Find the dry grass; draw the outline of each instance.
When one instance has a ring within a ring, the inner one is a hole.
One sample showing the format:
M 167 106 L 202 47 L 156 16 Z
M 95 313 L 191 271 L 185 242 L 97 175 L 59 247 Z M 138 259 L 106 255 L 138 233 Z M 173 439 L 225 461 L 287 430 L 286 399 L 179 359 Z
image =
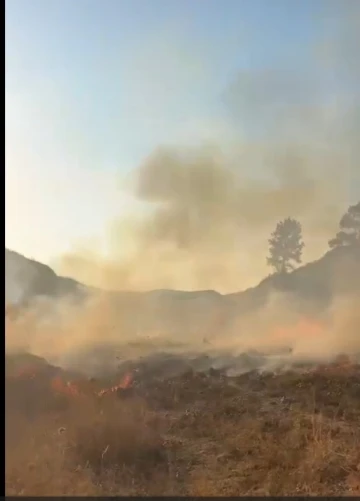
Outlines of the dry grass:
M 168 473 L 168 460 L 161 433 L 157 429 L 156 419 L 145 410 L 141 402 L 133 402 L 125 406 L 116 400 L 109 401 L 100 406 L 96 405 L 97 401 L 72 401 L 68 409 L 56 414 L 46 414 L 30 422 L 18 416 L 16 426 L 22 428 L 22 435 L 19 440 L 13 440 L 6 449 L 6 487 L 8 495 L 90 495 L 102 494 L 128 495 L 146 492 L 154 477 L 160 478 Z M 14 429 L 14 425 L 8 427 Z
M 56 400 L 44 385 L 32 383 L 32 392 L 14 381 L 7 383 L 6 432 L 6 495 L 159 495 L 223 496 L 254 495 L 360 495 L 360 368 L 340 368 L 339 370 L 299 375 L 291 373 L 274 376 L 257 376 L 250 374 L 229 381 L 193 374 L 155 383 L 149 381 L 146 390 L 134 397 L 124 400 L 111 397 L 103 399 L 87 398 Z M 25 394 L 31 397 L 32 405 L 29 412 L 21 404 Z

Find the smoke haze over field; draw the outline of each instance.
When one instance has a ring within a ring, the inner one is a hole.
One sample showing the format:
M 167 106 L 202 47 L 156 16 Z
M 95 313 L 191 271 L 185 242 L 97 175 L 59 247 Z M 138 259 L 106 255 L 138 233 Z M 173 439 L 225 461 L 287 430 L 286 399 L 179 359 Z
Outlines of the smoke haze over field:
M 79 288 L 79 284 L 74 284 L 73 295 L 58 296 L 58 286 L 54 287 L 55 295 L 27 297 L 28 309 L 18 310 L 17 317 L 7 316 L 6 341 L 6 353 L 25 351 L 44 357 L 49 361 L 64 368 L 81 370 L 90 374 L 112 373 L 120 361 L 158 356 L 156 364 L 172 355 L 192 363 L 199 369 L 209 367 L 228 368 L 233 374 L 255 368 L 274 368 L 288 367 L 300 362 L 311 363 L 330 360 L 342 352 L 358 360 L 360 353 L 359 334 L 360 288 L 360 250 L 356 247 L 332 250 L 320 260 L 303 267 L 284 277 L 271 277 L 252 289 L 237 294 L 221 295 L 212 291 L 188 292 L 159 290 L 147 293 L 111 293 Z M 18 255 L 13 257 L 12 268 L 7 270 L 7 281 L 11 280 L 15 263 L 22 263 L 23 277 L 28 267 L 35 264 Z M 36 262 L 37 269 L 47 272 L 47 267 Z M 64 279 L 55 275 L 54 280 L 61 283 Z M 80 290 L 82 295 L 76 299 Z
M 119 310 L 120 301 L 112 302 L 108 296 L 95 297 L 85 305 L 73 306 L 66 302 L 57 302 L 55 317 L 48 312 L 42 319 L 38 316 L 39 310 L 36 306 L 7 326 L 6 343 L 6 353 L 25 351 L 43 357 L 52 363 L 68 369 L 81 371 L 93 375 L 112 373 L 121 361 L 134 360 L 158 355 L 165 359 L 170 355 L 194 361 L 196 368 L 228 368 L 233 374 L 252 369 L 276 369 L 290 367 L 299 362 L 306 363 L 326 362 L 343 353 L 359 361 L 360 351 L 359 331 L 360 327 L 359 313 L 360 309 L 359 296 L 340 297 L 334 300 L 330 308 L 313 318 L 300 315 L 296 308 L 295 297 L 274 292 L 261 312 L 248 312 L 234 318 L 233 322 L 210 335 L 210 342 L 206 341 L 201 330 L 206 324 L 199 322 L 194 326 L 201 329 L 192 332 L 181 322 L 182 330 L 176 330 L 176 322 L 182 321 L 174 315 L 172 319 L 174 325 L 167 330 L 164 323 L 163 332 L 154 332 L 148 329 L 134 331 L 137 315 L 143 316 L 146 311 L 137 304 L 131 311 L 126 305 L 124 310 Z M 210 321 L 213 312 L 210 308 L 215 305 L 208 304 L 207 316 Z M 163 318 L 159 318 L 157 326 L 161 325 Z M 191 320 L 195 323 L 197 318 L 193 316 Z M 152 306 L 149 300 L 148 313 Z M 151 312 L 156 315 L 156 308 Z
M 157 289 L 214 290 L 224 293 L 243 290 L 266 276 L 267 239 L 279 220 L 290 216 L 302 222 L 305 243 L 305 260 L 312 260 L 324 254 L 328 239 L 335 235 L 341 215 L 360 195 L 360 65 L 358 55 L 360 44 L 360 3 L 346 1 L 328 4 L 328 15 L 306 55 L 287 64 L 243 69 L 225 85 L 220 100 L 226 112 L 226 120 L 209 141 L 184 140 L 169 144 L 165 141 L 146 156 L 127 181 L 128 194 L 138 201 L 141 208 L 137 214 L 126 217 L 121 214 L 111 222 L 106 241 L 82 242 L 57 259 L 57 268 L 60 273 L 105 290 L 140 291 Z M 145 297 L 119 296 L 106 293 L 92 296 L 90 303 L 78 307 L 57 300 L 55 318 L 38 320 L 37 312 L 30 310 L 9 326 L 6 339 L 7 350 L 21 347 L 59 363 L 79 363 L 81 353 L 92 351 L 100 358 L 100 345 L 113 361 L 113 346 L 128 357 L 161 350 L 209 352 L 228 361 L 228 351 L 234 356 L 250 349 L 280 351 L 286 347 L 294 350 L 288 359 L 331 356 L 342 351 L 353 354 L 358 352 L 358 295 L 354 299 L 354 306 L 340 297 L 330 298 L 327 310 L 315 321 L 299 314 L 298 299 L 289 294 L 269 293 L 264 301 L 261 317 L 253 311 L 238 313 L 236 298 L 201 292 L 192 305 L 184 296 L 175 303 L 169 291 L 157 291 Z M 85 210 L 87 224 L 96 216 L 96 200 L 90 210 Z M 300 328 L 284 327 L 285 322 L 301 323 Z M 202 338 L 211 334 L 209 348 L 205 347 Z M 79 183 L 78 193 L 86 193 L 87 185 Z
M 117 290 L 145 290 L 157 288 L 212 289 L 227 292 L 245 288 L 266 274 L 265 261 L 268 237 L 278 220 L 289 216 L 298 218 L 303 225 L 306 261 L 318 257 L 326 250 L 327 241 L 336 231 L 340 217 L 350 203 L 358 197 L 360 186 L 359 155 L 360 83 L 359 59 L 353 56 L 360 45 L 359 8 L 356 2 L 329 3 L 329 20 L 306 58 L 293 67 L 241 71 L 225 90 L 224 102 L 229 112 L 228 126 L 230 139 L 216 138 L 209 144 L 194 146 L 160 146 L 143 161 L 130 183 L 131 192 L 145 208 L 137 217 L 113 221 L 107 238 L 105 255 L 83 245 L 59 259 L 57 265 L 60 272 L 73 276 L 85 283 Z

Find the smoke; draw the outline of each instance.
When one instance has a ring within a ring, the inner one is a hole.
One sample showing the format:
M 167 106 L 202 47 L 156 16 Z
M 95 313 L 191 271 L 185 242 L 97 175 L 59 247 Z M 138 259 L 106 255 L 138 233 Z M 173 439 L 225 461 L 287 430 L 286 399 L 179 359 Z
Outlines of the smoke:
M 359 313 L 360 299 L 359 295 L 335 297 L 328 309 L 313 317 L 300 314 L 295 305 L 296 298 L 288 294 L 275 293 L 261 311 L 261 315 L 251 314 L 246 316 L 241 322 L 241 330 L 238 329 L 237 335 L 227 336 L 227 349 L 233 354 L 239 354 L 253 350 L 268 354 L 270 358 L 264 361 L 264 367 L 277 364 L 291 367 L 299 362 L 310 363 L 328 362 L 343 353 L 360 361 L 360 318 Z
M 135 218 L 113 220 L 106 245 L 106 255 L 86 246 L 60 257 L 56 266 L 62 273 L 73 276 L 85 283 L 112 290 L 187 289 L 213 289 L 225 292 L 243 289 L 266 275 L 267 238 L 279 220 L 289 216 L 299 219 L 303 226 L 307 260 L 319 257 L 336 230 L 340 217 L 350 203 L 359 196 L 360 176 L 359 166 L 360 78 L 358 51 L 360 44 L 360 4 L 346 1 L 334 4 L 329 1 L 328 23 L 306 56 L 292 65 L 243 71 L 226 87 L 223 97 L 231 139 L 216 138 L 212 141 L 194 146 L 160 146 L 144 160 L 127 186 L 140 203 L 142 210 Z M 359 352 L 359 298 L 335 299 L 330 309 L 316 320 L 300 316 L 291 294 L 271 294 L 261 312 L 236 315 L 231 298 L 219 296 L 204 307 L 205 315 L 201 322 L 195 319 L 199 306 L 187 309 L 185 300 L 178 300 L 175 310 L 167 307 L 175 298 L 158 301 L 154 295 L 127 295 L 117 300 L 113 294 L 93 295 L 82 307 L 59 303 L 53 317 L 39 319 L 36 309 L 30 310 L 7 328 L 6 350 L 25 349 L 60 364 L 93 369 L 100 359 L 112 368 L 117 354 L 123 358 L 137 357 L 160 351 L 207 353 L 212 361 L 241 370 L 243 362 L 238 358 L 246 351 L 255 350 L 267 358 L 262 364 L 294 363 L 300 359 L 313 360 L 327 359 L 341 352 L 351 355 Z M 218 325 L 220 330 L 211 337 L 209 346 L 202 342 L 208 328 Z
M 114 373 L 121 362 L 136 361 L 157 355 L 154 364 L 169 356 L 176 356 L 188 363 L 192 361 L 195 369 L 205 370 L 211 367 L 227 369 L 231 375 L 252 369 L 271 370 L 293 367 L 300 363 L 313 364 L 330 361 L 343 353 L 355 360 L 360 361 L 360 296 L 355 294 L 335 296 L 327 309 L 318 311 L 316 316 L 307 315 L 299 310 L 299 299 L 294 295 L 272 291 L 261 310 L 231 314 L 231 296 L 217 297 L 212 304 L 208 300 L 202 316 L 199 304 L 194 297 L 184 308 L 182 299 L 166 297 L 156 303 L 150 295 L 111 297 L 107 294 L 93 295 L 81 305 L 75 305 L 70 301 L 58 301 L 43 311 L 36 303 L 14 321 L 9 319 L 6 328 L 6 353 L 28 352 L 44 358 L 54 365 L 92 375 L 104 375 Z M 217 331 L 209 329 L 216 316 L 216 309 L 222 316 L 233 319 Z
M 137 217 L 125 219 L 121 217 L 112 222 L 106 245 L 106 255 L 83 247 L 59 258 L 57 269 L 84 282 L 104 288 L 122 290 L 142 290 L 158 288 L 199 289 L 214 289 L 224 292 L 242 289 L 254 283 L 269 272 L 266 268 L 267 238 L 279 220 L 289 216 L 299 219 L 303 226 L 305 245 L 304 261 L 319 257 L 326 249 L 328 240 L 336 231 L 339 219 L 350 202 L 357 199 L 356 187 L 360 184 L 359 163 L 359 100 L 360 68 L 358 58 L 354 56 L 359 46 L 359 9 L 355 2 L 329 3 L 324 23 L 310 51 L 291 64 L 251 70 L 242 70 L 227 87 L 222 97 L 230 140 L 215 137 L 210 143 L 201 143 L 196 146 L 160 146 L 143 161 L 127 185 L 143 209 Z

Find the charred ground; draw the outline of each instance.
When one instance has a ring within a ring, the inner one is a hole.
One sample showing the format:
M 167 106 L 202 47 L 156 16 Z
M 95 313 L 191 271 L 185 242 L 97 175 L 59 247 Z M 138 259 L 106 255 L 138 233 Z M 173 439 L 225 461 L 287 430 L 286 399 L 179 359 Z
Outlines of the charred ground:
M 329 364 L 272 373 L 250 371 L 235 377 L 229 377 L 219 370 L 196 371 L 184 359 L 182 367 L 179 358 L 176 374 L 170 375 L 169 366 L 174 367 L 175 359 L 163 357 L 120 366 L 119 371 L 113 378 L 90 379 L 51 366 L 41 359 L 16 355 L 7 358 L 6 377 L 6 490 L 8 495 L 96 495 L 286 495 L 303 494 L 307 495 L 360 494 L 360 366 L 341 356 Z M 128 374 L 128 384 L 112 392 Z M 54 386 L 53 380 L 64 381 L 64 387 Z

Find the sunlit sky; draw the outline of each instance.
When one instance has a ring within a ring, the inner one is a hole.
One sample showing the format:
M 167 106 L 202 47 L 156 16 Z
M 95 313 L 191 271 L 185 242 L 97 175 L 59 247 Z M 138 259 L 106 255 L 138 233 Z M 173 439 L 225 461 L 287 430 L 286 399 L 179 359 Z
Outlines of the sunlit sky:
M 83 239 L 100 238 L 113 218 L 137 209 L 134 201 L 120 189 L 124 178 L 155 148 L 161 144 L 198 141 L 227 136 L 233 128 L 232 117 L 224 103 L 223 92 L 240 70 L 280 64 L 295 64 L 312 41 L 322 19 L 324 1 L 318 0 L 6 0 L 6 246 L 43 262 L 49 262 L 57 255 Z

